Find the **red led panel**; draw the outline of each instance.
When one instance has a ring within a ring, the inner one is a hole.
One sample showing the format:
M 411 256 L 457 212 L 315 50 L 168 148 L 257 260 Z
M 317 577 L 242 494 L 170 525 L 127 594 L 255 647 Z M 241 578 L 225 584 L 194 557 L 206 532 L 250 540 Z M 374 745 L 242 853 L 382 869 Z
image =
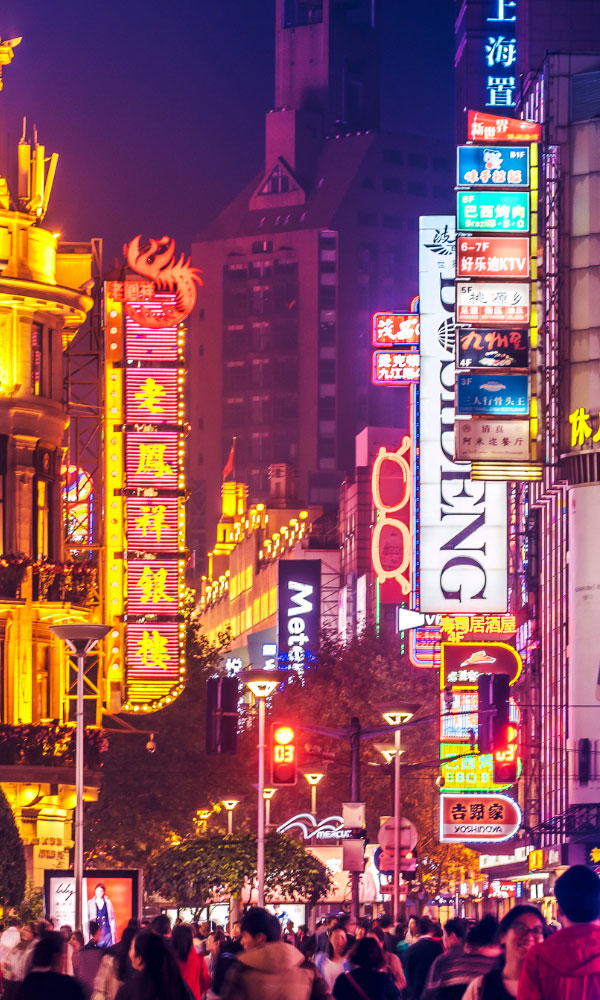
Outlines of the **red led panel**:
M 147 423 L 156 424 L 167 423 L 176 424 L 178 412 L 178 369 L 145 369 L 127 370 L 125 378 L 126 419 L 128 423 Z
M 131 615 L 168 614 L 176 615 L 178 611 L 178 559 L 159 559 L 157 560 L 129 560 L 127 567 L 127 613 Z
M 128 497 L 126 501 L 127 521 L 127 544 L 129 548 L 151 551 L 178 551 L 178 501 L 176 497 L 162 498 L 137 498 Z
M 131 431 L 126 433 L 126 486 L 136 488 L 176 489 L 178 476 L 178 435 L 177 431 L 167 432 L 137 432 Z
M 457 240 L 456 269 L 457 276 L 462 277 L 497 278 L 528 278 L 530 269 L 529 250 L 529 238 L 525 236 L 479 236 L 459 236 Z
M 178 354 L 178 331 L 177 326 L 167 326 L 157 329 L 141 325 L 134 320 L 130 315 L 126 314 L 125 320 L 126 344 L 125 351 L 127 360 L 177 360 Z M 176 297 L 173 293 L 153 297 L 151 301 L 142 300 L 145 310 L 149 313 L 153 312 L 158 313 L 162 312 L 163 307 L 176 307 Z
M 135 623 L 126 625 L 126 651 L 128 680 L 139 679 L 171 681 L 179 678 L 179 625 L 175 622 L 157 625 L 152 623 Z
M 388 351 L 374 351 L 373 355 L 372 382 L 376 385 L 402 385 L 419 381 L 420 371 L 420 355 L 416 352 Z
M 419 344 L 420 327 L 418 314 L 410 313 L 376 313 L 373 317 L 372 340 L 374 347 L 395 347 Z

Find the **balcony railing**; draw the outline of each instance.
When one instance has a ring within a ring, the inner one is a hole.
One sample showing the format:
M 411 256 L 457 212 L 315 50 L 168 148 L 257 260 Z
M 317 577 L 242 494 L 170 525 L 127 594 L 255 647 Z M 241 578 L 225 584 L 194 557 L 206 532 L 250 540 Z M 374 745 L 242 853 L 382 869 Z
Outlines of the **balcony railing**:
M 84 607 L 93 607 L 98 604 L 97 567 L 89 562 L 51 562 L 44 560 L 34 561 L 26 557 L 11 555 L 0 555 L 0 599 L 19 599 L 24 596 L 23 586 L 27 573 L 31 570 L 32 597 L 34 601 L 46 601 L 72 604 Z
M 47 725 L 24 725 L 18 726 L 0 725 L 0 766 L 23 764 L 50 767 L 73 767 L 75 763 L 75 745 L 76 735 L 75 726 Z M 90 727 L 85 729 L 84 740 L 84 765 L 87 770 L 98 770 L 102 765 L 102 756 L 108 747 L 108 738 L 102 730 Z

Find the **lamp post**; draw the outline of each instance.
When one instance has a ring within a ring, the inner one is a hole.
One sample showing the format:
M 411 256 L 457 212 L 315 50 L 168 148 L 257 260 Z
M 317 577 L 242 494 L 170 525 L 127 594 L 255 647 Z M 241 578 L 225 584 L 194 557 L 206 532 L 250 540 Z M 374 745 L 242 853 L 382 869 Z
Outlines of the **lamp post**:
M 231 835 L 233 832 L 233 811 L 239 802 L 239 800 L 229 799 L 227 800 L 222 800 L 222 803 L 227 811 L 228 823 L 228 835 Z
M 83 886 L 83 790 L 84 768 L 84 675 L 86 654 L 110 631 L 110 626 L 99 624 L 68 624 L 50 626 L 50 631 L 65 643 L 77 657 L 76 728 L 76 812 L 74 841 L 75 845 L 74 854 L 75 899 L 76 916 L 75 927 L 80 928 L 82 921 Z
M 324 773 L 313 772 L 307 773 L 305 772 L 304 776 L 310 786 L 311 792 L 311 813 L 316 818 L 316 813 L 317 807 L 316 802 L 317 786 L 324 776 Z
M 400 726 L 410 720 L 419 707 L 417 704 L 399 703 L 384 707 L 382 714 L 385 721 L 394 728 L 394 858 L 393 881 L 393 920 L 396 925 L 399 918 L 399 874 L 400 870 L 401 830 L 400 773 L 401 739 Z
M 264 878 L 265 872 L 264 858 L 265 814 L 263 791 L 265 786 L 264 771 L 265 743 L 265 701 L 289 675 L 287 671 L 272 669 L 250 669 L 239 672 L 238 677 L 247 687 L 258 701 L 259 729 L 258 752 L 258 804 L 257 827 L 257 880 L 258 906 L 264 907 Z
M 263 788 L 263 797 L 265 804 L 265 826 L 268 832 L 271 822 L 271 802 L 278 788 Z

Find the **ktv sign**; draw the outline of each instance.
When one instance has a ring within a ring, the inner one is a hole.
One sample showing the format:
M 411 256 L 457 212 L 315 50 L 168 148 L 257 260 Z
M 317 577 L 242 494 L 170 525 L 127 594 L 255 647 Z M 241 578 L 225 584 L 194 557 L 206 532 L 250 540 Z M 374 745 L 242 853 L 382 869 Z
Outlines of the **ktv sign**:
M 454 218 L 450 217 L 425 217 L 421 219 L 419 263 L 421 380 L 420 397 L 420 608 L 421 612 L 471 613 L 504 612 L 507 606 L 507 558 L 506 549 L 507 509 L 506 488 L 503 484 L 471 481 L 468 466 L 454 461 L 455 355 L 456 330 L 454 312 L 455 246 Z

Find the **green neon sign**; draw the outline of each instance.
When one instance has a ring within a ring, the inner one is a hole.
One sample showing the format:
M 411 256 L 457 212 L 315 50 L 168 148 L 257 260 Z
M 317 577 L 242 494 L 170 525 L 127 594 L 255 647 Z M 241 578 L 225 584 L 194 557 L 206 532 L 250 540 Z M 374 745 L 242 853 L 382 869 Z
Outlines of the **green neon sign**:
M 457 191 L 457 230 L 469 232 L 526 233 L 530 227 L 530 193 L 526 191 L 498 191 L 492 190 L 474 191 Z

